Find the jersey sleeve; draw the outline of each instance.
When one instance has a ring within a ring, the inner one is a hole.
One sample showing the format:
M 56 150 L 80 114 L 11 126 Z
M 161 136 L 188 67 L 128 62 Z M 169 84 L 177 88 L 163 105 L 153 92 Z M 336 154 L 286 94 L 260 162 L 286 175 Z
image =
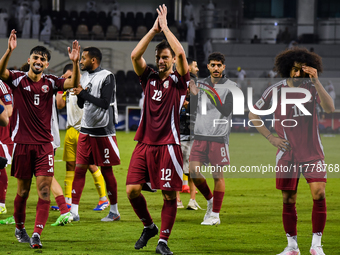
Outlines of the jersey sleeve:
M 154 71 L 154 70 L 148 66 L 147 66 L 145 70 L 144 69 L 144 73 L 140 76 L 139 77 L 140 82 L 143 89 L 143 91 L 146 87 L 148 80 L 148 78 L 152 71 L 153 73 Z
M 24 75 L 25 73 L 21 71 L 15 70 L 9 70 L 9 74 L 8 83 L 7 85 L 12 89 L 14 89 L 19 85 L 20 79 L 18 79 L 19 77 Z
M 260 99 L 255 103 L 254 108 L 258 110 L 265 110 L 269 109 L 272 97 L 273 92 L 272 91 L 273 88 L 271 88 L 269 87 L 262 95 Z
M 65 78 L 61 78 L 55 77 L 55 87 L 54 89 L 59 91 L 63 91 L 64 89 L 64 84 L 66 79 Z
M 189 87 L 190 77 L 190 72 L 188 71 L 185 75 L 181 76 L 179 75 L 177 71 L 175 72 L 177 77 L 179 81 L 177 84 L 178 88 L 181 89 L 187 89 L 188 85 Z

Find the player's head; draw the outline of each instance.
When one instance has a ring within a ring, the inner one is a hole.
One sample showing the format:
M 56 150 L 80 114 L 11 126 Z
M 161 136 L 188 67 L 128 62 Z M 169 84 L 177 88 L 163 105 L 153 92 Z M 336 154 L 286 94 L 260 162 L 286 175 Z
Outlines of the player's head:
M 208 57 L 208 62 L 207 67 L 209 71 L 212 78 L 221 78 L 225 69 L 225 64 L 224 66 L 225 60 L 225 58 L 223 54 L 219 52 L 212 52 Z
M 94 47 L 86 47 L 88 48 L 84 48 L 84 49 L 81 56 L 80 65 L 80 69 L 83 71 L 89 71 L 94 70 L 100 65 L 102 58 L 102 54 L 100 50 L 98 48 Z
M 293 84 L 295 86 L 299 86 L 302 82 L 297 78 L 306 78 L 309 76 L 302 71 L 302 66 L 309 66 L 315 68 L 320 74 L 322 71 L 322 61 L 320 56 L 315 53 L 311 52 L 304 48 L 295 47 L 291 49 L 286 50 L 277 55 L 275 61 L 275 65 L 276 69 L 280 75 L 284 78 L 292 78 Z
M 164 40 L 158 44 L 155 49 L 155 61 L 159 72 L 161 73 L 165 73 L 172 70 L 173 69 L 173 65 L 175 62 L 175 54 L 170 45 L 166 40 Z
M 69 64 L 65 65 L 63 69 L 63 73 L 62 78 L 71 78 L 73 71 L 73 64 Z
M 34 74 L 39 74 L 43 72 L 43 70 L 49 66 L 49 60 L 51 59 L 51 55 L 49 50 L 43 46 L 37 46 L 30 50 L 30 56 L 27 62 L 29 65 Z
M 189 67 L 189 72 L 193 74 L 194 74 L 197 78 L 198 74 L 199 69 L 197 65 L 197 61 L 192 58 L 187 58 L 187 60 Z

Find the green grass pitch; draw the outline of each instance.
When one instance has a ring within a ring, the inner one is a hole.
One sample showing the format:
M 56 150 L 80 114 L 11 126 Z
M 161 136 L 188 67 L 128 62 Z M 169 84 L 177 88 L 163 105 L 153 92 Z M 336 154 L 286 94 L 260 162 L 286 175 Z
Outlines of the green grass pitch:
M 168 245 L 175 254 L 233 254 L 237 255 L 256 254 L 276 254 L 282 251 L 286 245 L 286 239 L 281 220 L 282 202 L 280 191 L 275 189 L 275 178 L 227 178 L 225 196 L 220 216 L 222 225 L 214 226 L 200 226 L 205 210 L 191 211 L 183 209 L 178 209 L 177 218 Z M 14 235 L 15 225 L 0 225 L 0 254 L 119 254 L 154 254 L 158 238 L 153 238 L 143 250 L 138 251 L 134 250 L 134 244 L 139 237 L 143 227 L 133 210 L 126 196 L 125 189 L 125 180 L 130 159 L 135 143 L 133 139 L 134 133 L 117 132 L 117 137 L 121 158 L 122 165 L 114 167 L 114 171 L 118 184 L 118 205 L 122 220 L 118 222 L 100 222 L 101 218 L 105 217 L 109 209 L 98 213 L 92 210 L 98 201 L 98 196 L 91 175 L 87 174 L 86 184 L 81 198 L 79 210 L 80 221 L 61 227 L 51 227 L 59 215 L 59 212 L 51 211 L 41 239 L 44 247 L 40 250 L 31 250 L 28 244 L 18 243 Z M 253 134 L 245 133 L 232 133 L 230 137 L 230 149 L 231 163 L 237 167 L 267 164 L 275 165 L 275 148 L 257 133 Z M 328 180 L 326 189 L 327 199 L 328 217 L 323 239 L 324 250 L 326 254 L 339 254 L 340 204 L 340 173 L 335 173 Z M 298 221 L 298 242 L 302 254 L 309 254 L 312 235 L 311 217 L 312 201 L 309 188 L 304 179 L 300 180 L 297 203 Z M 321 136 L 326 156 L 326 164 L 340 164 L 339 153 L 340 135 L 334 136 Z M 156 224 L 160 227 L 160 218 L 162 203 L 161 192 L 151 193 L 144 192 L 148 205 L 149 210 Z M 26 227 L 28 234 L 32 234 L 35 216 L 35 209 L 37 201 L 37 194 L 34 179 L 27 205 Z M 13 214 L 13 202 L 16 192 L 16 180 L 10 176 L 6 203 L 8 211 L 7 215 L 0 215 L 0 220 Z M 61 161 L 63 148 L 59 148 L 55 160 L 55 175 L 62 187 L 65 174 L 65 163 Z M 206 203 L 203 197 L 199 192 L 196 199 L 201 207 L 206 209 Z M 189 194 L 181 194 L 182 201 L 186 205 L 189 199 Z M 207 179 L 211 189 L 213 184 L 213 180 Z M 66 131 L 61 131 L 62 142 Z M 56 205 L 55 201 L 52 197 L 51 204 Z

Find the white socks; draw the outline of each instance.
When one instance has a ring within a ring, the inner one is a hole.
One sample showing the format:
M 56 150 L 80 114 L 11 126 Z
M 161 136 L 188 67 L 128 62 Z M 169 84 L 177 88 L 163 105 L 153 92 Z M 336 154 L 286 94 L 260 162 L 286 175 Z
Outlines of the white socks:
M 72 204 L 71 207 L 71 213 L 74 215 L 78 215 L 78 213 L 79 205 L 77 204 Z
M 321 243 L 322 233 L 318 232 L 319 233 L 313 233 L 312 244 L 312 246 L 321 246 Z
M 118 208 L 118 204 L 117 203 L 113 205 L 110 205 L 110 211 L 116 215 L 119 215 Z
M 297 240 L 297 236 L 289 236 L 287 233 L 288 246 L 294 248 L 294 249 L 298 248 Z

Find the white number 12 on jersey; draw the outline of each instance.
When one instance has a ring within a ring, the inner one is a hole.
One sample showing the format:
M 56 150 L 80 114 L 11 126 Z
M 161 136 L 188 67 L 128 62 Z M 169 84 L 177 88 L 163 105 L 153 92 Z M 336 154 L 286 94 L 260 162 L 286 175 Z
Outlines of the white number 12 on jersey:
M 153 100 L 157 101 L 161 101 L 162 93 L 162 91 L 158 90 L 154 90 L 154 94 L 152 98 Z

